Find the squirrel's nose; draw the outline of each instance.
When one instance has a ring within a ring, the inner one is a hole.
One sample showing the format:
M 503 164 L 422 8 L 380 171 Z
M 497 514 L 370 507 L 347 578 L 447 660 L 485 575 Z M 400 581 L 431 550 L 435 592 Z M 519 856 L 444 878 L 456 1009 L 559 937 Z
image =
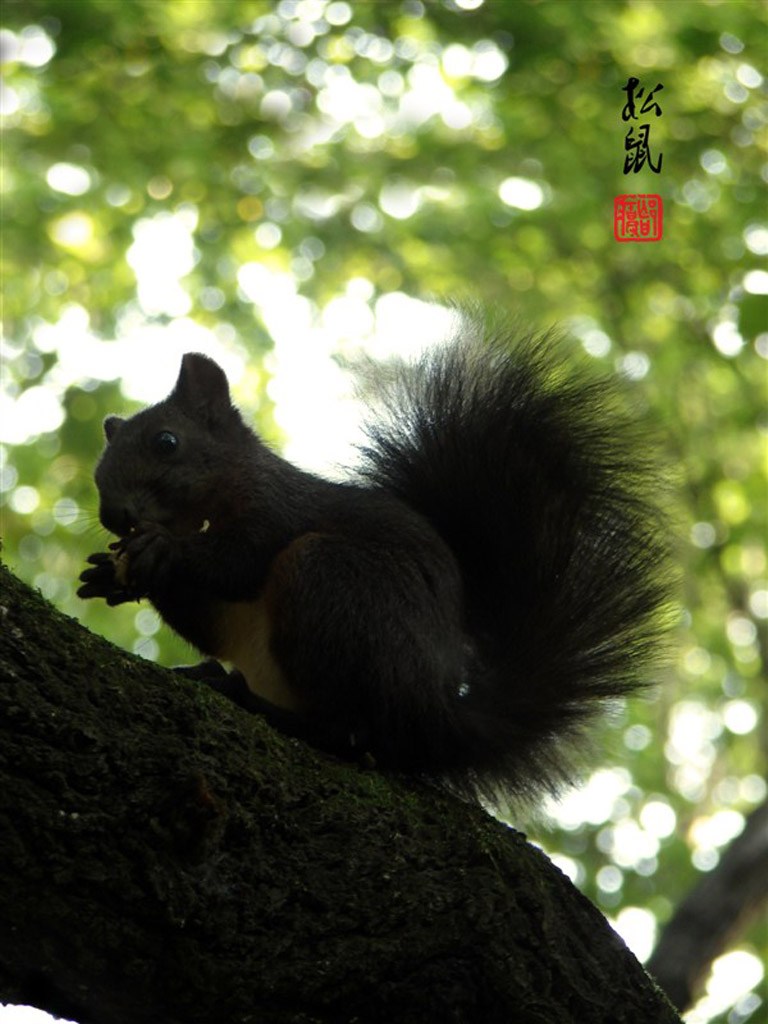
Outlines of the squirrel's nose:
M 102 524 L 109 531 L 119 536 L 127 536 L 138 524 L 138 516 L 135 510 L 127 504 L 121 504 L 115 505 L 102 502 L 100 506 L 99 516 Z

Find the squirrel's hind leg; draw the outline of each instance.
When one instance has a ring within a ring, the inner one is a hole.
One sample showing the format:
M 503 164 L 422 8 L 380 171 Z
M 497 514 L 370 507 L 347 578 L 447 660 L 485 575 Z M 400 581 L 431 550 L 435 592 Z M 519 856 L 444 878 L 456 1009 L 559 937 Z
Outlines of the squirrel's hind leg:
M 273 728 L 288 736 L 300 739 L 316 748 L 346 760 L 357 761 L 372 767 L 373 759 L 367 750 L 365 736 L 347 734 L 312 715 L 281 708 L 255 693 L 249 688 L 243 675 L 237 670 L 228 671 L 221 663 L 214 659 L 208 659 L 197 665 L 174 667 L 173 671 L 187 678 L 202 683 L 220 693 L 248 712 L 261 714 Z

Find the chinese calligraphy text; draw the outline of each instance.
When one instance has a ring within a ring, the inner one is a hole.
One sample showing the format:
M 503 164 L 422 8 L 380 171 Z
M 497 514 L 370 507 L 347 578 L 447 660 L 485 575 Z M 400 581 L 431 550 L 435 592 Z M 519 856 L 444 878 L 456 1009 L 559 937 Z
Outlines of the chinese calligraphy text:
M 653 173 L 660 173 L 664 154 L 660 154 L 654 164 L 650 147 L 650 124 L 637 125 L 637 135 L 634 125 L 630 125 L 625 138 L 625 151 L 624 174 L 640 171 L 646 162 Z M 622 90 L 627 93 L 627 101 L 622 111 L 622 121 L 634 121 L 645 115 L 661 116 L 662 111 L 658 102 L 654 100 L 654 95 L 665 88 L 659 82 L 643 100 L 644 88 L 639 86 L 639 80 L 631 76 Z M 643 103 L 638 110 L 641 99 Z

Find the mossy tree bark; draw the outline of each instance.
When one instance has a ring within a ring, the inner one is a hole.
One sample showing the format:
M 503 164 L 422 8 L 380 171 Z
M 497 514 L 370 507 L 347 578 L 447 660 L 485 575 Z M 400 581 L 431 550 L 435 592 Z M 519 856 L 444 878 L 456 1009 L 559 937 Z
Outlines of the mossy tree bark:
M 676 1022 L 678 1017 L 596 909 L 520 834 L 428 786 L 341 764 L 283 736 L 213 692 L 115 648 L 63 616 L 0 567 L 0 730 L 0 794 L 0 1001 L 32 1003 L 85 1024 L 267 1024 L 278 1023 L 429 1024 L 433 1022 L 560 1024 Z

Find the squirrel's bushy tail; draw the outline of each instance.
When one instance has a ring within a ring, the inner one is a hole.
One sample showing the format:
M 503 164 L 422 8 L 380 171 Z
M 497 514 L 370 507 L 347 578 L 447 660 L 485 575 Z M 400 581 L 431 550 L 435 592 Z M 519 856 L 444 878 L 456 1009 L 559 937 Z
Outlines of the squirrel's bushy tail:
M 421 363 L 386 374 L 378 389 L 386 416 L 369 426 L 362 473 L 368 481 L 389 491 L 426 518 L 452 549 L 464 579 L 465 627 L 477 657 L 467 692 L 459 696 L 466 769 L 459 759 L 452 774 L 458 790 L 488 795 L 501 790 L 527 794 L 543 785 L 553 791 L 570 775 L 570 752 L 586 721 L 609 700 L 628 694 L 648 682 L 648 665 L 658 645 L 668 592 L 667 531 L 658 506 L 660 480 L 644 434 L 623 409 L 613 384 L 569 363 L 561 354 L 562 342 L 554 335 L 516 337 L 509 327 L 489 325 L 472 313 L 461 315 L 455 341 L 425 356 Z

